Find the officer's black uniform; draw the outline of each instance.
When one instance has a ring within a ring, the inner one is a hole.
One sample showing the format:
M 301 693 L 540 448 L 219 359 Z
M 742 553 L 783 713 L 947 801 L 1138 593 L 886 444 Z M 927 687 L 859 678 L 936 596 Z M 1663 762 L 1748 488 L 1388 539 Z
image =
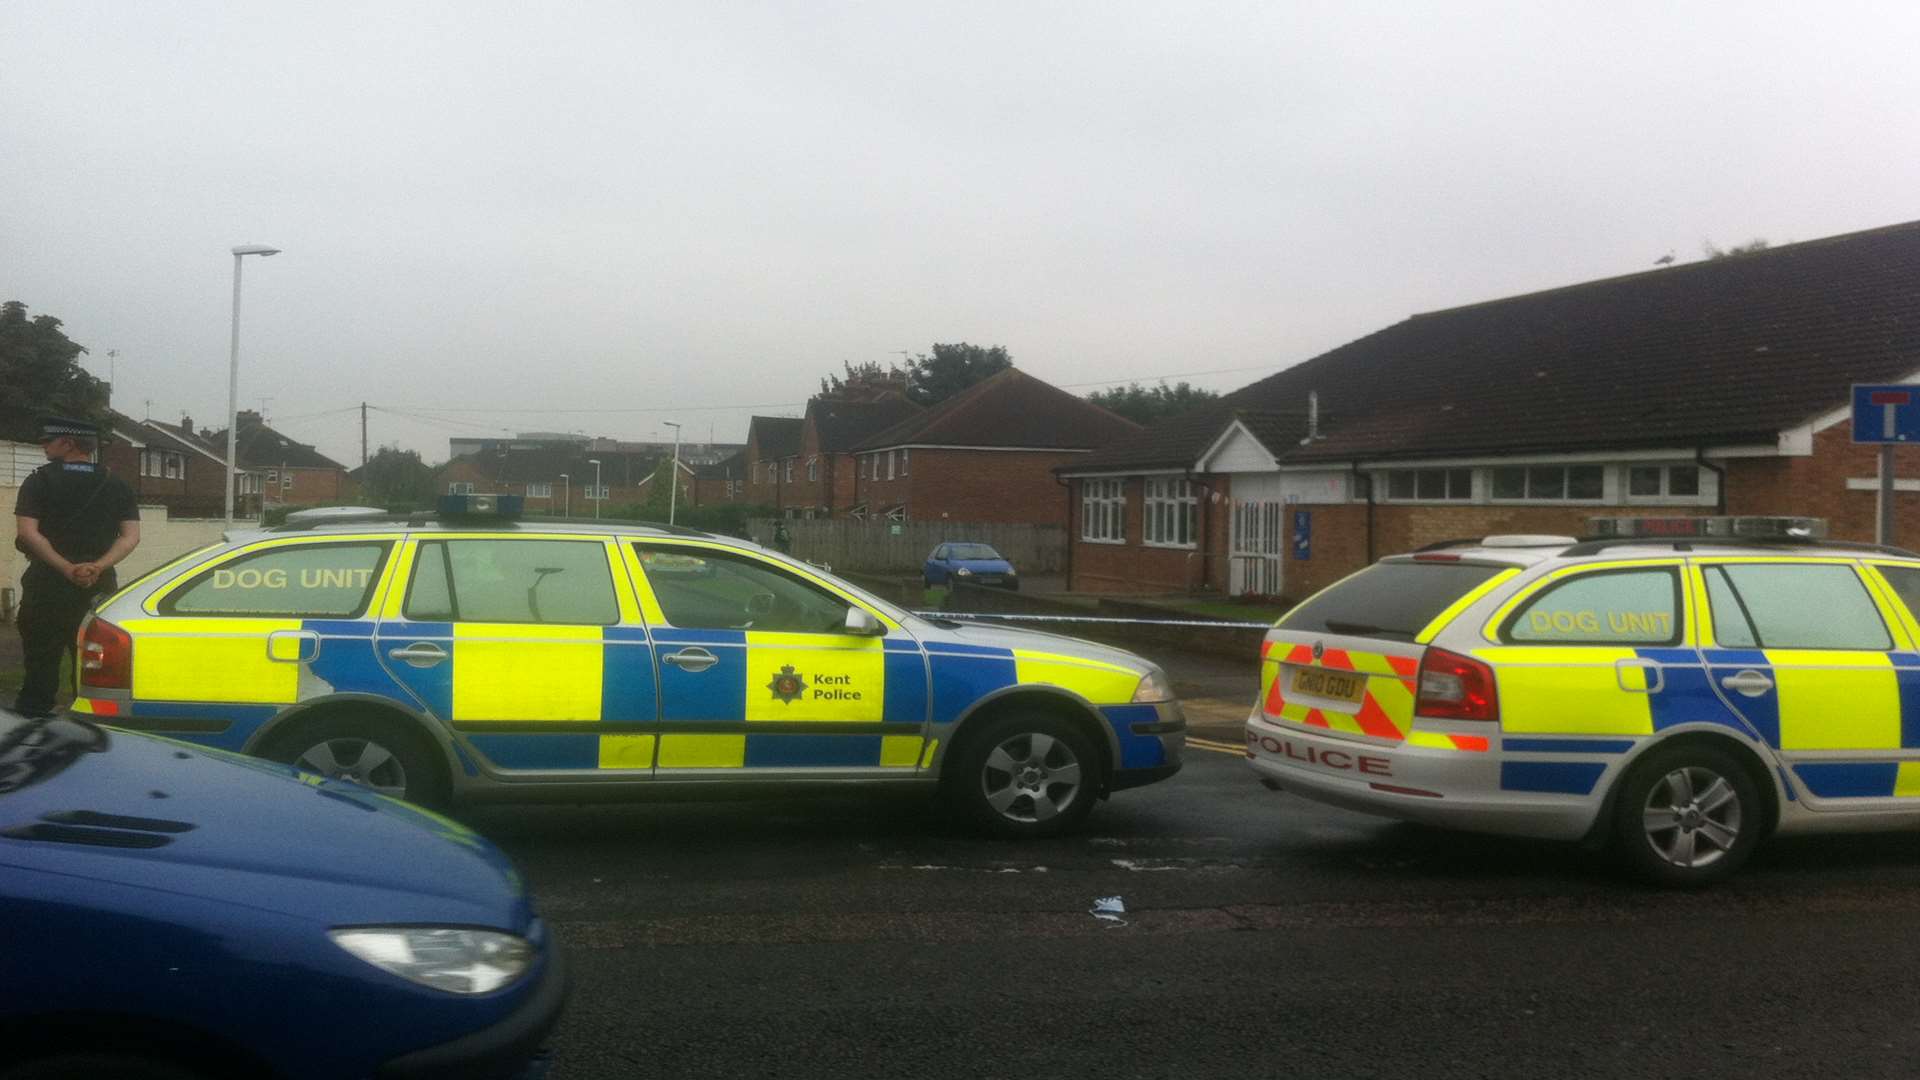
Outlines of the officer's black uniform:
M 19 490 L 15 515 L 36 518 L 42 534 L 62 557 L 73 563 L 91 562 L 105 555 L 118 539 L 122 522 L 138 520 L 137 502 L 129 486 L 100 466 L 90 463 L 54 461 L 30 474 Z M 25 658 L 25 679 L 15 701 L 15 710 L 27 716 L 43 715 L 53 710 L 62 658 L 73 651 L 78 628 L 96 598 L 114 591 L 118 580 L 110 567 L 89 588 L 80 587 L 52 568 L 30 557 L 30 564 L 22 577 L 23 595 L 18 621 Z M 44 436 L 73 435 L 96 438 L 93 426 L 55 419 L 44 424 Z

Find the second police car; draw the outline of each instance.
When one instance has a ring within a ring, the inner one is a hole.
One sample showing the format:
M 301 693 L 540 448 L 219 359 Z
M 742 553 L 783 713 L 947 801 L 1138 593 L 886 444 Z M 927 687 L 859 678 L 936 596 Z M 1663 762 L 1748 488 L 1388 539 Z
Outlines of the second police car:
M 1810 541 L 1821 525 L 1806 518 L 1602 519 L 1612 538 L 1498 537 L 1452 543 L 1380 561 L 1308 599 L 1278 623 L 1263 645 L 1262 693 L 1245 728 L 1249 763 L 1271 786 L 1344 807 L 1445 826 L 1556 839 L 1608 839 L 1641 875 L 1668 885 L 1705 884 L 1733 872 L 1769 833 L 1920 826 L 1920 556 L 1895 549 Z
M 514 520 L 517 498 L 466 496 L 444 516 L 397 517 L 367 510 L 316 511 L 277 529 L 241 533 L 157 570 L 107 600 L 83 629 L 78 711 L 113 724 L 268 757 L 422 803 L 513 797 L 568 798 L 683 785 L 854 783 L 935 786 L 987 829 L 1010 836 L 1050 834 L 1076 823 L 1107 793 L 1168 777 L 1179 769 L 1186 722 L 1161 670 L 1138 656 L 1075 639 L 919 617 L 801 562 L 739 540 L 662 527 Z

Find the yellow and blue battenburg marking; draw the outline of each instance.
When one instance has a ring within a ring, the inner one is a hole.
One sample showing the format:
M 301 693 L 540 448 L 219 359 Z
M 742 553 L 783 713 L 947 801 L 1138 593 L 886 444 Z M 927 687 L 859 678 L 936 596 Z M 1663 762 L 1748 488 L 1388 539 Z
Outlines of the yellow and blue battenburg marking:
M 1121 769 L 1151 768 L 1167 764 L 1166 746 L 1157 735 L 1135 733 L 1134 725 L 1154 724 L 1159 716 L 1152 705 L 1128 704 L 1140 679 L 1139 672 L 1114 665 L 1063 655 L 999 647 L 935 641 L 925 644 L 932 699 L 932 720 L 936 728 L 956 721 L 982 699 L 1016 685 L 1049 685 L 1072 691 L 1098 707 L 1119 741 Z

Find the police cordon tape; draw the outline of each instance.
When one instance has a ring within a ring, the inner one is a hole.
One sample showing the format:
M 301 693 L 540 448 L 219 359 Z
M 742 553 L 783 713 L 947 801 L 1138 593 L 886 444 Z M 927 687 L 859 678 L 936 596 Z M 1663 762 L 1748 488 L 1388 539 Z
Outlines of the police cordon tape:
M 973 620 L 986 619 L 999 620 L 1158 626 L 1172 626 L 1196 628 L 1253 629 L 1264 631 L 1273 628 L 1270 623 L 1205 620 L 1147 619 L 1112 617 L 1031 614 L 983 613 L 967 613 L 932 611 L 912 611 L 915 616 L 932 619 Z

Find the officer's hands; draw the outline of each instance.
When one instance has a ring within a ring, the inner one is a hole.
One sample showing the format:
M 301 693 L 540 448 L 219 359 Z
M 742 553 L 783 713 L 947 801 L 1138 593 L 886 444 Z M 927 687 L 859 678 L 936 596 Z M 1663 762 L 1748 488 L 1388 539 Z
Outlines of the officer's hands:
M 72 565 L 69 569 L 68 574 L 69 580 L 81 587 L 90 587 L 95 584 L 101 572 L 101 567 L 96 563 L 89 562 Z

